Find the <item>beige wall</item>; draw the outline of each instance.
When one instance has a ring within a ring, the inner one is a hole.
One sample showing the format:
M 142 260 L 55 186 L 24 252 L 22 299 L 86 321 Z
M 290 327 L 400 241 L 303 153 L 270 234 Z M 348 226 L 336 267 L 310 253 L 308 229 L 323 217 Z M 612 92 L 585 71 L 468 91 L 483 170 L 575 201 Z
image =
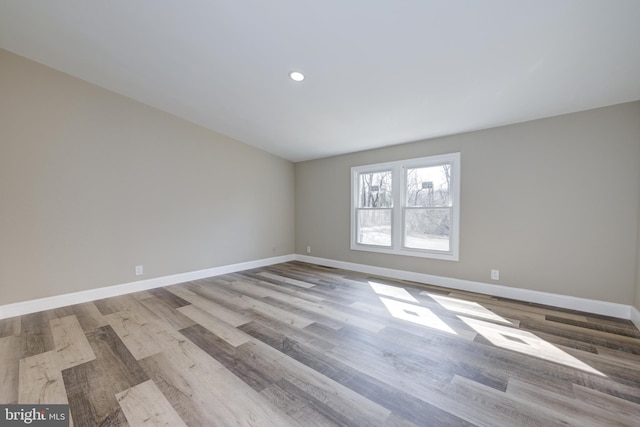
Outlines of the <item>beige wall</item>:
M 637 245 L 640 187 L 640 102 L 637 102 L 442 138 L 296 164 L 296 253 L 305 254 L 307 245 L 312 245 L 312 256 L 463 279 L 627 304 L 633 304 L 636 284 Z M 351 251 L 349 247 L 350 207 L 350 166 L 460 151 L 462 161 L 460 262 L 456 262 Z M 490 269 L 500 269 L 500 282 L 490 281 Z
M 4 51 L 0 52 L 0 305 L 25 300 L 292 253 L 294 248 L 294 167 L 291 163 L 136 102 Z M 144 264 L 145 276 L 134 276 L 136 264 Z

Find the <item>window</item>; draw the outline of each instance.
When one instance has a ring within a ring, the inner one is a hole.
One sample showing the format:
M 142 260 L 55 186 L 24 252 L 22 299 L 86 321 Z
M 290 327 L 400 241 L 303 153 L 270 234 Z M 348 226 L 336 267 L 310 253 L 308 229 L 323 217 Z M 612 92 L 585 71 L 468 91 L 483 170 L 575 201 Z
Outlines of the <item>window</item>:
M 402 255 L 451 260 L 458 261 L 459 226 L 460 152 L 443 155 L 379 164 L 353 167 L 351 187 L 352 202 L 351 215 L 351 249 Z

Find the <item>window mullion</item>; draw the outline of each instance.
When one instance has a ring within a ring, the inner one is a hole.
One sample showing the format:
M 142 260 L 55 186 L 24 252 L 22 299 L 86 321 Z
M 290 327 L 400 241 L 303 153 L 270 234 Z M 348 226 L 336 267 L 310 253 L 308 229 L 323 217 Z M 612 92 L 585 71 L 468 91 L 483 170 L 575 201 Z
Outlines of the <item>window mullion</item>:
M 393 223 L 392 228 L 392 245 L 395 250 L 399 250 L 403 245 L 403 208 L 405 204 L 405 197 L 404 192 L 406 178 L 404 171 L 404 167 L 400 164 L 396 164 L 393 169 L 393 199 L 394 201 L 392 219 Z

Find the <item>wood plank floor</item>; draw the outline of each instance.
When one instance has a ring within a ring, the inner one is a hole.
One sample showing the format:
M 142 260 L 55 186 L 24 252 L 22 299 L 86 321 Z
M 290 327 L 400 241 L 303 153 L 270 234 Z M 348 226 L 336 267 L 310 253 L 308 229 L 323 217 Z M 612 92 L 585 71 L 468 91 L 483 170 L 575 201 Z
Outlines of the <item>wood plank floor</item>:
M 583 426 L 640 425 L 640 332 L 628 321 L 395 280 L 297 262 L 293 262 L 76 305 L 0 321 L 0 403 L 69 403 L 74 426 L 290 426 L 544 426 L 567 425 Z

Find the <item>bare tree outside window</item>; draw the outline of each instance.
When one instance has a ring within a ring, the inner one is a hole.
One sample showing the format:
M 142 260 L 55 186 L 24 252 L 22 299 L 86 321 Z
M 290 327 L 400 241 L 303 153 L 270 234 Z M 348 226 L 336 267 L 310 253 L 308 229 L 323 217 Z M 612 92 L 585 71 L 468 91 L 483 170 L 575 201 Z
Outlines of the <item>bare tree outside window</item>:
M 360 208 L 374 208 L 383 207 L 387 208 L 392 207 L 392 196 L 391 192 L 392 188 L 392 175 L 391 171 L 382 171 L 384 172 L 366 173 L 360 174 L 360 189 L 361 197 Z
M 406 206 L 404 212 L 404 246 L 408 248 L 448 251 L 451 224 L 450 187 L 451 180 L 449 163 L 443 165 L 406 169 Z
M 383 246 L 391 246 L 391 228 L 392 214 L 391 209 L 393 205 L 392 188 L 392 171 L 381 171 L 379 172 L 370 172 L 359 174 L 359 208 L 357 214 L 357 224 L 358 222 L 357 239 L 358 243 Z

